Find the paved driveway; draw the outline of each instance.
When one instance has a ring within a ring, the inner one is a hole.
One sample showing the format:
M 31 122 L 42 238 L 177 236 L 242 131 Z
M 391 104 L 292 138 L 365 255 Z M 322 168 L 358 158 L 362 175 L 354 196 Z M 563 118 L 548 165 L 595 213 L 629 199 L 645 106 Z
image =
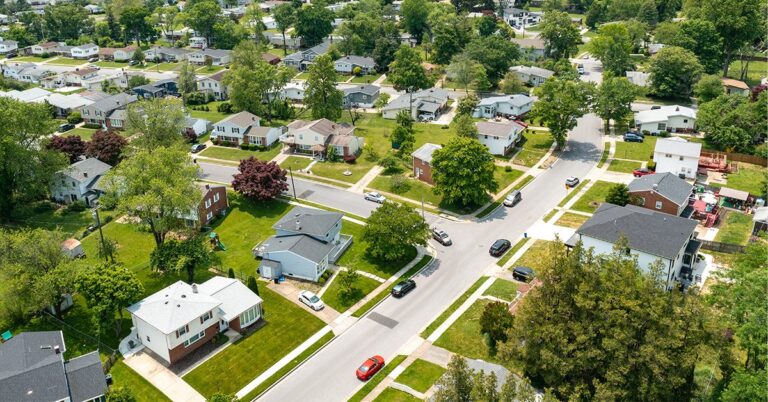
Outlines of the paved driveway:
M 205 398 L 199 393 L 195 389 L 150 355 L 142 351 L 125 359 L 124 362 L 172 400 L 174 401 L 197 402 L 205 402 Z

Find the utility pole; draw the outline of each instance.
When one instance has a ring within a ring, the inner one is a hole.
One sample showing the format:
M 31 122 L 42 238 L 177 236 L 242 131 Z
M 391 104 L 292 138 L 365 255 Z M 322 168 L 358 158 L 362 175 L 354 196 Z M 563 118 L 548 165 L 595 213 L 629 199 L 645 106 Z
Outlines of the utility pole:
M 298 199 L 297 198 L 296 193 L 295 184 L 292 171 L 292 167 L 289 166 L 289 170 L 291 179 L 291 185 L 293 192 L 294 200 Z
M 421 201 L 422 217 L 425 221 L 425 213 L 424 200 L 424 196 L 422 192 L 421 197 Z
M 97 226 L 99 231 L 100 242 L 104 256 L 106 262 L 109 262 L 109 251 L 107 250 L 105 242 L 101 225 L 100 218 L 98 211 L 99 205 L 98 207 L 98 203 L 93 209 L 92 215 L 96 221 Z

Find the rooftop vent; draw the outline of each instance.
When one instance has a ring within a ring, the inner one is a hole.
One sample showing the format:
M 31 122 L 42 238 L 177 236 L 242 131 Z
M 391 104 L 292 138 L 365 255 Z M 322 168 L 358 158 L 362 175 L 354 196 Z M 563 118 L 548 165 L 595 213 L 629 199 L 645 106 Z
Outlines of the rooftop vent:
M 193 284 L 191 286 L 192 288 L 192 292 L 195 294 L 199 293 L 198 292 L 197 284 Z
M 83 173 L 84 178 L 88 178 L 88 173 L 86 172 Z
M 53 347 L 55 354 L 59 354 L 61 353 L 60 346 L 57 345 Z
M 653 189 L 653 190 L 657 190 L 658 189 L 658 185 L 659 184 L 655 183 L 652 185 Z
M 296 220 L 295 224 L 296 230 L 300 230 L 301 228 L 301 224 L 299 220 Z

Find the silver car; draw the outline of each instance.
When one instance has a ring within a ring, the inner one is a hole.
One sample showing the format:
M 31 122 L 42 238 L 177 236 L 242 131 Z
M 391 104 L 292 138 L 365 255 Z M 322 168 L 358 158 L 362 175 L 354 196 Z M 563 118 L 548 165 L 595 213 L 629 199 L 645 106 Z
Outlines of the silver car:
M 324 304 L 320 298 L 317 295 L 310 291 L 304 290 L 299 293 L 299 301 L 311 308 L 312 310 L 317 311 L 324 309 Z
M 386 197 L 377 192 L 366 192 L 364 195 L 365 200 L 376 202 L 382 204 L 386 201 Z

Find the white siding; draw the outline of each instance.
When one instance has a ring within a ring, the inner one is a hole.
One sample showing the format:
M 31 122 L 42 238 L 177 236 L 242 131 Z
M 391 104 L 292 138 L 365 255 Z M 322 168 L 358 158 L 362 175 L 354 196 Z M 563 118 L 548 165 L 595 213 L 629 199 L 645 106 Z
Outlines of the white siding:
M 168 362 L 170 361 L 169 349 L 169 341 L 166 335 L 144 321 L 134 315 L 132 315 L 133 326 L 136 328 L 137 334 L 141 343 L 146 347 Z
M 656 173 L 664 173 L 668 172 L 677 175 L 684 174 L 686 178 L 695 179 L 698 167 L 698 158 L 688 157 L 678 155 L 655 152 L 654 155 L 654 161 L 656 164 Z

